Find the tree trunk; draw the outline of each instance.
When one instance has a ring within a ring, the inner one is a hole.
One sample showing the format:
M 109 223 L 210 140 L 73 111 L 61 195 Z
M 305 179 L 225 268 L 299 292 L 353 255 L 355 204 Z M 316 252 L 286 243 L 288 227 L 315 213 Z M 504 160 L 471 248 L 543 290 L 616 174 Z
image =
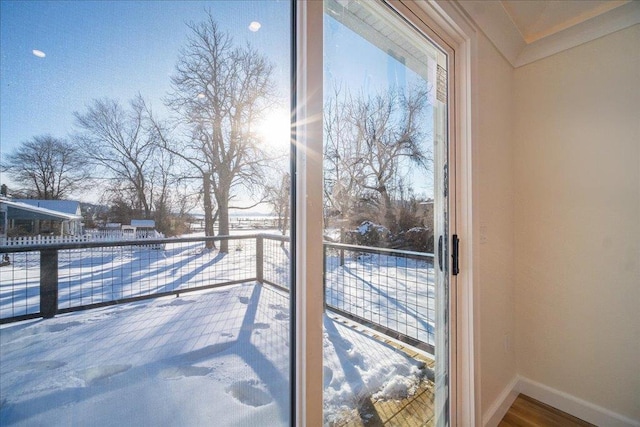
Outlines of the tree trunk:
M 220 198 L 218 207 L 219 215 L 218 219 L 219 223 L 219 227 L 218 236 L 229 236 L 229 214 L 228 197 L 224 196 Z M 228 253 L 229 249 L 229 240 L 220 240 L 220 252 Z
M 206 237 L 214 236 L 213 219 L 213 211 L 211 195 L 211 177 L 210 173 L 203 173 L 203 187 L 204 209 L 205 233 Z M 206 248 L 210 249 L 214 248 L 214 241 L 206 241 Z
M 386 186 L 380 186 L 380 192 L 384 202 L 385 212 L 384 218 L 385 220 L 385 226 L 393 233 L 397 232 L 397 227 L 395 213 L 394 215 L 392 202 L 389 194 L 387 191 Z
M 284 206 L 284 215 L 282 223 L 282 234 L 283 236 L 287 234 L 289 219 L 289 202 L 290 201 L 286 200 Z

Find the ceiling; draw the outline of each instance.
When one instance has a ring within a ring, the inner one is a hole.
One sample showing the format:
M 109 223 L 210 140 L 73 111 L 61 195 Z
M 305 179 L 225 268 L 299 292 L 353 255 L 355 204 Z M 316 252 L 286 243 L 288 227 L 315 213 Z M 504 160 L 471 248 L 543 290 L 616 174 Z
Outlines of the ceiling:
M 631 0 L 583 1 L 577 0 L 555 1 L 523 0 L 516 1 L 512 0 L 502 0 L 501 4 L 519 31 L 526 43 L 531 43 L 583 22 L 587 21 L 625 4 Z
M 496 46 L 515 68 L 520 66 L 631 26 L 640 23 L 640 1 L 636 0 L 491 0 L 484 1 L 459 0 L 458 2 L 476 24 Z

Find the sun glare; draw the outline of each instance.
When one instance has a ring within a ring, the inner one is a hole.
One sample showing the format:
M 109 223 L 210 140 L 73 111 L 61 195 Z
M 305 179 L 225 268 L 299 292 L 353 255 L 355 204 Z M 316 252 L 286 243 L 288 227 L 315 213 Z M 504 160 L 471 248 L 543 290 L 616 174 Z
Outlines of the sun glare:
M 254 21 L 250 23 L 249 27 L 248 27 L 250 31 L 255 32 L 256 32 L 261 28 L 261 24 L 259 22 L 255 21 Z
M 290 141 L 290 116 L 288 112 L 284 110 L 275 110 L 267 114 L 261 122 L 257 124 L 256 131 L 257 134 L 266 148 L 281 149 L 286 149 Z

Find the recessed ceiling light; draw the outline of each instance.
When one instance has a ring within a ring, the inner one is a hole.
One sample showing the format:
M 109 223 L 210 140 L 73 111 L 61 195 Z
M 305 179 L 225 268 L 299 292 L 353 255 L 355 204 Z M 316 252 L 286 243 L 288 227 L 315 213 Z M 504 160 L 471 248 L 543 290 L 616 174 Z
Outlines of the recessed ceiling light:
M 46 56 L 46 55 L 43 51 L 35 49 L 33 51 L 32 49 L 32 54 L 37 57 L 41 58 L 45 58 Z
M 256 32 L 261 28 L 261 24 L 259 22 L 255 21 L 254 21 L 250 23 L 249 27 L 248 27 L 250 31 L 255 32 Z

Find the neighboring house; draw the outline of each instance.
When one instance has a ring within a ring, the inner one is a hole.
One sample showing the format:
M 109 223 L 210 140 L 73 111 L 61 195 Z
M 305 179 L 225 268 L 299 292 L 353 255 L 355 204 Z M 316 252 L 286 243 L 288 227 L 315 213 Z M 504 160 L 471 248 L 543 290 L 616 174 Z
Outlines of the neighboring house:
M 155 220 L 140 220 L 132 219 L 130 225 L 122 225 L 121 228 L 124 237 L 127 238 L 137 239 L 144 238 L 160 238 L 164 236 L 159 233 L 155 230 Z
M 0 199 L 0 237 L 39 235 L 82 235 L 82 218 L 80 208 L 80 203 L 76 201 L 60 200 L 11 199 L 10 199 Z
M 96 239 L 101 240 L 107 239 L 114 240 L 124 240 L 147 239 L 164 238 L 163 234 L 158 232 L 155 228 L 155 220 L 132 220 L 130 225 L 118 223 L 105 223 L 100 229 L 96 230 L 89 229 L 84 231 L 85 235 L 89 235 Z

